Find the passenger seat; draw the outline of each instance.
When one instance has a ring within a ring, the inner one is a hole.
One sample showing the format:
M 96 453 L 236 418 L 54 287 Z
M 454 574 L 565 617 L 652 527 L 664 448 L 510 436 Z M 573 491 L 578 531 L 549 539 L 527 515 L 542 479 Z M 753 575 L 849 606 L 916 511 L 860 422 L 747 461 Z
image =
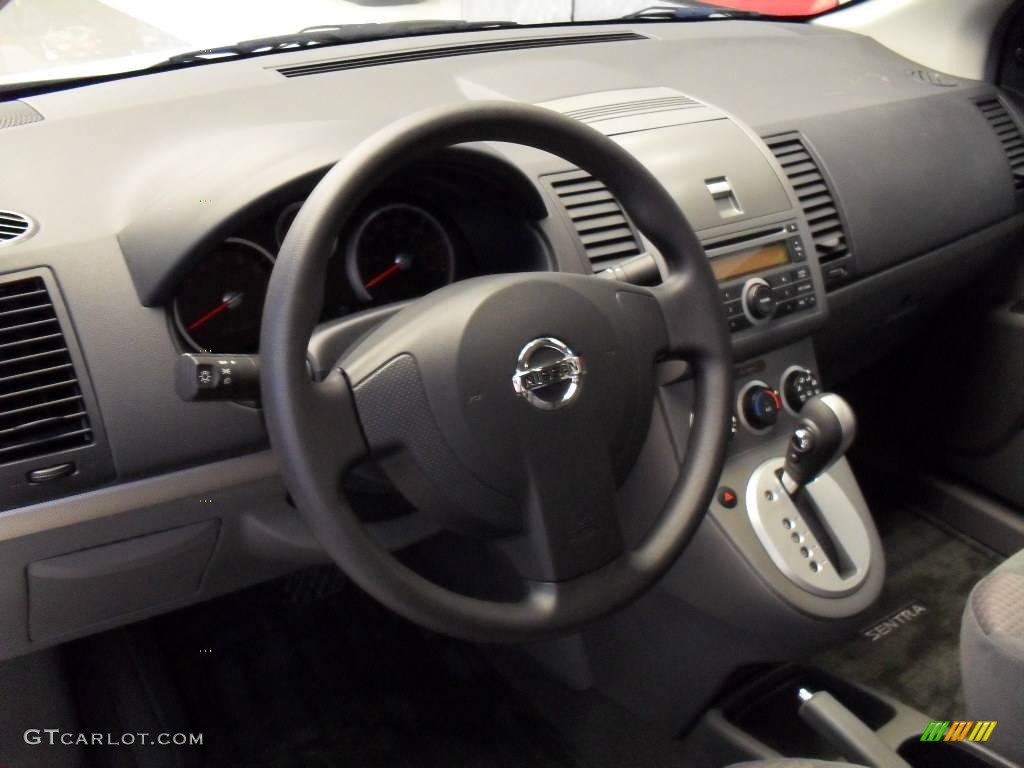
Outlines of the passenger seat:
M 977 584 L 970 594 L 962 620 L 961 637 L 961 668 L 968 718 L 998 722 L 987 745 L 1015 762 L 1024 763 L 1024 549 L 999 566 Z

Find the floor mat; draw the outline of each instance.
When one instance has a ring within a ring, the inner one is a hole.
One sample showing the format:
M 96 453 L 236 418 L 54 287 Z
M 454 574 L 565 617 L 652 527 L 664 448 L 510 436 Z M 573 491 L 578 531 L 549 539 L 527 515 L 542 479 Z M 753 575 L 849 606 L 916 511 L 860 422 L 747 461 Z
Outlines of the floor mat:
M 486 768 L 575 768 L 579 763 L 554 729 L 527 700 L 488 665 L 476 648 L 421 630 L 390 613 L 350 586 L 332 593 L 297 598 L 295 583 L 287 580 L 240 593 L 147 622 L 187 716 L 189 730 L 205 734 L 202 765 L 253 768 L 443 768 L 458 766 Z
M 887 561 L 887 575 L 880 603 L 860 633 L 843 645 L 830 650 L 814 660 L 815 665 L 846 678 L 872 687 L 912 706 L 934 718 L 955 719 L 966 714 L 960 681 L 959 636 L 961 617 L 970 589 L 1002 560 L 999 555 L 924 518 L 909 512 L 900 512 L 888 518 L 882 535 Z

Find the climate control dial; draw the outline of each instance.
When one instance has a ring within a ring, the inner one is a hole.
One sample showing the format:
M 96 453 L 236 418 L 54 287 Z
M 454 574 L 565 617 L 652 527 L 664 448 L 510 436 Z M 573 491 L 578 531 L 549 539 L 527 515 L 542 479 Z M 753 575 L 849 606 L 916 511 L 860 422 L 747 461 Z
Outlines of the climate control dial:
M 782 402 L 780 394 L 763 382 L 751 382 L 741 391 L 739 401 L 739 411 L 744 422 L 751 430 L 761 433 L 770 430 L 778 421 L 779 413 L 782 408 Z
M 782 377 L 780 387 L 784 404 L 790 412 L 795 414 L 799 413 L 805 403 L 816 395 L 821 394 L 822 389 L 819 381 L 812 371 L 800 366 L 793 366 L 785 371 Z

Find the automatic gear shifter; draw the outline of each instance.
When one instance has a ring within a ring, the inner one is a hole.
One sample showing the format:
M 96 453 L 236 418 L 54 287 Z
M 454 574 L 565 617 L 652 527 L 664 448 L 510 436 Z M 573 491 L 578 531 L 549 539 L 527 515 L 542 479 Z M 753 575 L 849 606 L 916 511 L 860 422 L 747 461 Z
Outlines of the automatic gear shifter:
M 846 453 L 856 434 L 856 421 L 851 406 L 839 395 L 828 393 L 813 397 L 803 406 L 799 414 L 799 421 L 794 430 L 788 446 L 781 481 L 783 486 L 790 496 L 796 496 L 800 489 L 812 482 Z
M 834 393 L 814 396 L 803 406 L 783 456 L 777 455 L 766 460 L 753 470 L 746 488 L 747 513 L 755 533 L 774 563 L 784 575 L 800 587 L 814 594 L 830 597 L 849 595 L 863 584 L 869 572 L 873 550 L 868 516 L 849 468 L 841 460 L 855 435 L 855 419 L 849 403 Z

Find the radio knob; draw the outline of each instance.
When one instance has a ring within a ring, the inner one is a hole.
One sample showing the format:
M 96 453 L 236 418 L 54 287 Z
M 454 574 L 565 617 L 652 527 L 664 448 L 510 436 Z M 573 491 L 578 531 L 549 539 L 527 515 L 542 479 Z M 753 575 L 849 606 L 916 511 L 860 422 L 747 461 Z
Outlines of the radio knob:
M 776 301 L 770 285 L 764 280 L 759 277 L 746 281 L 743 291 L 743 306 L 750 317 L 757 321 L 767 320 L 774 316 L 776 308 Z

